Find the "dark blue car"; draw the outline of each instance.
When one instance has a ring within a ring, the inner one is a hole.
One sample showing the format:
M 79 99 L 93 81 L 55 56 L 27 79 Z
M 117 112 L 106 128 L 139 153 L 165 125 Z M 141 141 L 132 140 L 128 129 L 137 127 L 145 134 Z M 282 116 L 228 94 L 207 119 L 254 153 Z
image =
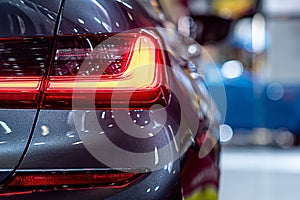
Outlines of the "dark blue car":
M 219 176 L 219 157 L 218 124 L 205 87 L 200 87 L 199 83 L 204 83 L 196 68 L 188 67 L 189 58 L 179 53 L 178 48 L 186 48 L 185 39 L 173 29 L 165 29 L 170 23 L 159 2 L 153 1 L 121 0 L 54 0 L 50 1 L 34 0 L 0 0 L 0 7 L 0 199 L 135 199 L 157 200 L 162 199 L 217 199 Z

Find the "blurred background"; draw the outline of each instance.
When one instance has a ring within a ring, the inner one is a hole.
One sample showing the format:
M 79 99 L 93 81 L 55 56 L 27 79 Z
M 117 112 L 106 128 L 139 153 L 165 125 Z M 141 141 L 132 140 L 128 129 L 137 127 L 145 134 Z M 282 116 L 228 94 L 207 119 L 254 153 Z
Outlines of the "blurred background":
M 173 21 L 177 22 L 179 31 L 195 40 L 202 45 L 208 54 L 202 53 L 202 65 L 210 91 L 217 91 L 225 87 L 226 95 L 226 104 L 216 97 L 215 101 L 221 112 L 222 124 L 220 128 L 220 135 L 223 148 L 221 162 L 222 176 L 219 200 L 251 200 L 255 199 L 268 200 L 287 199 L 291 200 L 300 198 L 297 189 L 300 182 L 300 125 L 300 0 L 162 0 L 162 3 L 168 11 Z

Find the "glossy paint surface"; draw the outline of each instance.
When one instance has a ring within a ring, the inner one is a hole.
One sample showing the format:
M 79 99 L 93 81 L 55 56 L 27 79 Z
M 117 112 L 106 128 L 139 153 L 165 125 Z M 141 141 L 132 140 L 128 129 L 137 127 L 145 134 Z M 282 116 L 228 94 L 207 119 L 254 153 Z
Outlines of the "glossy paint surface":
M 18 0 L 2 0 L 0 3 L 0 22 L 1 26 L 0 33 L 0 37 L 32 36 L 53 35 L 54 33 L 54 29 L 60 2 L 59 0 L 49 1 L 41 2 L 43 1 Z
M 15 167 L 18 164 L 21 157 L 28 142 L 28 139 L 30 135 L 33 124 L 35 118 L 36 112 L 35 110 L 0 110 L 0 161 L 1 159 L 0 166 L 0 181 L 2 181 Z
M 66 0 L 64 6 L 62 13 L 62 20 L 60 25 L 58 34 L 81 34 L 86 33 L 91 34 L 98 33 L 116 33 L 125 31 L 136 28 L 147 27 L 153 27 L 153 23 L 151 23 L 149 16 L 136 2 L 130 3 L 130 1 L 122 1 L 112 0 L 114 1 L 100 0 L 79 1 L 75 0 Z M 138 10 L 140 12 L 135 12 Z

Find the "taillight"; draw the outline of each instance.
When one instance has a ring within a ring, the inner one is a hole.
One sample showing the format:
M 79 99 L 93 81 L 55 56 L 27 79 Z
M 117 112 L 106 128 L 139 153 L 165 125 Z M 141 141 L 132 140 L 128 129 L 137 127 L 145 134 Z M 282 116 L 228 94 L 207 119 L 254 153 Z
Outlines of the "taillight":
M 0 108 L 37 108 L 40 91 L 40 87 L 42 83 L 43 75 L 45 74 L 49 52 L 51 42 L 53 38 L 41 37 L 36 37 L 32 38 L 0 38 Z
M 114 35 L 105 35 L 63 36 L 59 37 L 55 58 L 50 77 L 47 84 L 42 103 L 42 108 L 73 108 L 77 109 L 84 108 L 106 108 L 117 107 L 146 108 L 157 103 L 167 105 L 167 98 L 166 75 L 163 66 L 165 61 L 163 56 L 158 38 L 146 33 L 140 32 L 138 33 L 126 33 Z
M 11 108 L 73 109 L 126 108 L 141 108 L 146 109 L 155 104 L 168 105 L 168 89 L 165 67 L 166 61 L 159 38 L 153 33 L 142 30 L 136 32 L 112 34 L 63 35 L 56 38 L 55 54 L 50 63 L 52 38 L 16 38 L 0 39 L 0 107 Z
M 148 175 L 147 173 L 129 172 L 124 172 L 112 170 L 94 170 L 90 171 L 70 171 L 60 172 L 62 171 L 54 172 L 17 172 L 14 177 L 12 181 L 8 183 L 4 190 L 1 191 L 0 197 L 7 196 L 12 196 L 17 195 L 28 194 L 39 191 L 53 191 L 53 187 L 56 190 L 80 190 L 96 188 L 122 188 L 132 184 L 137 181 L 141 178 Z
M 130 172 L 118 172 L 108 173 L 110 172 L 102 173 L 81 173 L 75 172 L 77 173 L 53 173 L 49 174 L 45 173 L 36 174 L 28 173 L 20 173 L 16 175 L 12 182 L 7 185 L 11 188 L 16 187 L 20 187 L 24 188 L 29 187 L 35 187 L 33 188 L 41 187 L 45 188 L 50 187 L 61 187 L 66 186 L 70 187 L 74 186 L 78 187 L 87 186 L 104 186 L 108 187 L 111 186 L 120 187 L 125 186 L 132 181 L 142 174 Z
M 9 77 L 11 78 L 0 77 L 0 101 L 1 107 L 8 108 L 12 107 L 15 108 L 36 108 L 38 105 L 38 101 L 40 85 L 41 85 L 42 77 Z

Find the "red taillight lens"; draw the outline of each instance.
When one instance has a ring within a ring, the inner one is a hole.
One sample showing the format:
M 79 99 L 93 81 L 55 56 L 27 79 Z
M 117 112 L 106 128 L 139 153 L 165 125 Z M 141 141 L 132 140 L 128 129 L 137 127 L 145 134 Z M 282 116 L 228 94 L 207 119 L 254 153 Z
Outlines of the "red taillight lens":
M 38 106 L 38 97 L 40 92 L 39 91 L 42 79 L 41 77 L 21 77 L 23 78 L 15 77 L 5 78 L 0 77 L 0 101 L 1 107 L 5 107 L 5 108 L 9 107 L 20 108 L 33 108 Z
M 78 187 L 83 186 L 104 186 L 108 187 L 111 186 L 120 187 L 125 186 L 141 174 L 128 172 L 120 172 L 118 173 L 81 173 L 61 174 L 57 173 L 53 174 L 18 174 L 11 183 L 9 183 L 8 187 L 35 187 L 33 188 L 42 187 L 61 187 L 66 186 L 70 187 L 74 186 Z
M 58 36 L 55 48 L 55 56 L 52 60 L 50 70 L 48 70 L 49 56 L 51 54 L 49 50 L 54 38 L 18 38 L 4 39 L 0 40 L 0 107 L 11 108 L 25 108 L 62 109 L 99 109 L 103 108 L 108 109 L 117 107 L 120 108 L 148 108 L 155 104 L 159 104 L 166 106 L 168 102 L 168 91 L 166 74 L 165 69 L 165 59 L 159 38 L 153 33 L 141 30 L 138 32 L 132 33 L 88 35 L 76 35 Z
M 0 108 L 37 108 L 40 91 L 41 82 L 45 74 L 49 52 L 52 40 L 52 38 L 43 37 L 23 38 L 0 38 Z
M 147 173 L 130 172 L 112 171 L 111 170 L 105 171 L 99 171 L 86 171 L 82 172 L 78 171 L 54 172 L 17 172 L 14 178 L 0 194 L 0 197 L 7 196 L 12 196 L 17 195 L 28 194 L 39 191 L 53 191 L 53 187 L 56 190 L 77 190 L 97 188 L 105 187 L 108 188 L 120 188 L 125 187 L 137 181 L 141 178 L 147 175 Z
M 135 39 L 133 35 L 127 34 L 125 35 L 119 35 L 115 36 L 111 35 L 96 35 L 74 36 L 62 36 L 58 39 L 59 41 L 57 47 L 54 65 L 52 70 L 51 75 L 56 76 L 89 76 L 93 75 L 100 76 L 114 76 L 122 74 L 125 70 L 130 58 Z
M 106 108 L 117 107 L 146 108 L 156 103 L 167 105 L 166 75 L 162 66 L 164 65 L 164 59 L 158 39 L 145 33 L 129 33 L 111 36 L 110 37 L 88 36 L 77 37 L 76 40 L 70 41 L 66 38 L 62 37 L 59 43 L 52 72 L 44 96 L 42 108 L 67 108 L 71 107 L 75 109 L 86 108 Z

